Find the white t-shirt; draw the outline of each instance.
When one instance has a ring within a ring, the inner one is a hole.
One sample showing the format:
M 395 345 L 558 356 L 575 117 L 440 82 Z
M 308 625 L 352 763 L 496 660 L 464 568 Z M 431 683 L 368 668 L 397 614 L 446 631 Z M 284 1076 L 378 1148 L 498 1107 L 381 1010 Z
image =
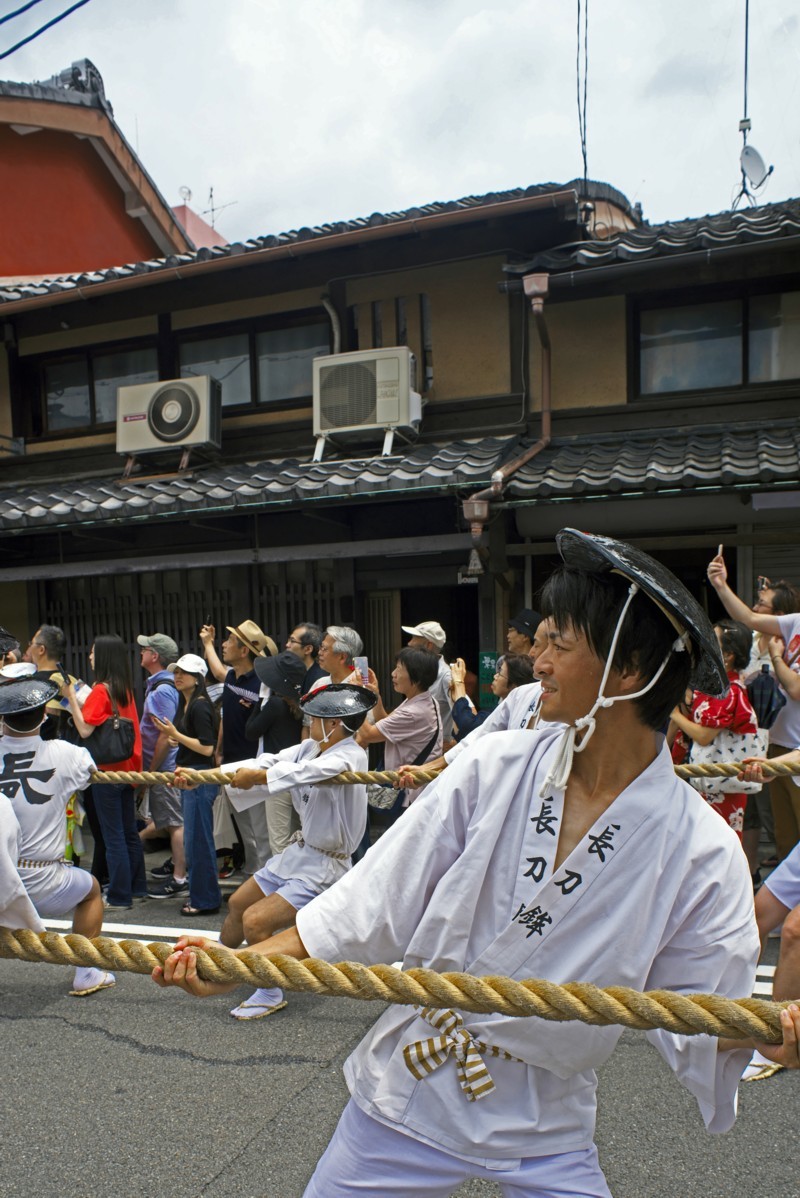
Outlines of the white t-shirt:
M 800 744 L 800 701 L 793 699 L 784 691 L 786 695 L 786 703 L 779 713 L 770 730 L 770 743 L 793 749 Z M 796 674 L 800 674 L 800 612 L 777 617 L 781 636 L 785 643 L 784 660 Z
M 0 792 L 9 798 L 20 827 L 18 856 L 29 859 L 53 861 L 63 857 L 66 843 L 66 806 L 73 793 L 87 787 L 97 767 L 87 749 L 60 740 L 42 741 L 40 737 L 17 737 L 7 735 L 0 737 Z

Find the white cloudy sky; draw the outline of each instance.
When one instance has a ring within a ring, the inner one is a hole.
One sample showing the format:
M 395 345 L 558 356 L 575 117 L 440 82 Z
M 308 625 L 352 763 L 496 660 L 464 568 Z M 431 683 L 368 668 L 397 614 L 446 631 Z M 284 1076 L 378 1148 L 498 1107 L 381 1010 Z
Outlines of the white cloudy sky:
M 0 63 L 0 78 L 24 81 L 46 78 L 84 56 L 99 68 L 118 123 L 169 203 L 178 204 L 181 185 L 192 188 L 194 209 L 203 211 L 212 185 L 217 205 L 237 201 L 218 215 L 217 226 L 232 240 L 311 224 L 547 181 L 562 182 L 582 174 L 576 95 L 576 0 L 92 0 L 56 27 Z M 590 177 L 609 182 L 643 205 L 645 217 L 656 222 L 724 210 L 737 190 L 743 86 L 745 0 L 589 0 L 588 164 Z M 751 0 L 749 109 L 753 127 L 750 139 L 776 171 L 762 196 L 765 202 L 800 195 L 800 30 L 796 0 Z M 22 16 L 0 25 L 0 53 L 69 6 L 74 0 L 43 0 Z M 24 0 L 0 0 L 0 15 L 19 8 Z

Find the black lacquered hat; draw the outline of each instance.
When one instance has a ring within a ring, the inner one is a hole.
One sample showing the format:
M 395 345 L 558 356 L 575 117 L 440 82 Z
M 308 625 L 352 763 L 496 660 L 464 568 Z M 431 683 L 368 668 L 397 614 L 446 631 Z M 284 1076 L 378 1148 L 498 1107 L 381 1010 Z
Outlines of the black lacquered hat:
M 0 715 L 7 715 L 29 711 L 45 705 L 59 695 L 60 687 L 47 679 L 31 678 L 0 683 Z
M 300 698 L 301 688 L 307 669 L 306 664 L 295 654 L 285 649 L 275 657 L 256 657 L 253 664 L 256 674 L 261 682 L 270 687 L 275 694 L 285 696 L 296 700 Z
M 730 686 L 713 626 L 701 606 L 671 571 L 638 548 L 602 535 L 585 533 L 572 529 L 563 529 L 556 536 L 559 553 L 566 564 L 591 573 L 614 572 L 638 584 L 641 589 L 660 609 L 678 631 L 689 635 L 692 664 L 691 687 L 711 696 L 724 695 Z
M 364 687 L 345 683 L 323 686 L 304 696 L 300 701 L 301 708 L 305 714 L 326 719 L 345 719 L 349 716 L 360 714 L 370 710 L 375 706 L 377 699 L 373 692 Z

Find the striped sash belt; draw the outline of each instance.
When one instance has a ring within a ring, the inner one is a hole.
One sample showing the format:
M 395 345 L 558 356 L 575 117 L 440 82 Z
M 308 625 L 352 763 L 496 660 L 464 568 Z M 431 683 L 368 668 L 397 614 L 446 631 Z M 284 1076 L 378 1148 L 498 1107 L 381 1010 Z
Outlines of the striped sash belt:
M 294 843 L 308 847 L 335 860 L 346 861 L 350 860 L 351 854 L 338 852 L 317 847 L 306 842 L 301 831 L 296 831 L 291 837 L 287 845 Z
M 43 868 L 55 864 L 72 866 L 73 863 L 62 857 L 58 859 L 40 860 L 35 859 L 19 858 L 17 864 L 17 868 Z
M 495 1086 L 481 1054 L 486 1054 L 501 1059 L 524 1062 L 500 1049 L 475 1040 L 465 1028 L 461 1018 L 455 1011 L 425 1008 L 420 1011 L 420 1016 L 433 1026 L 440 1034 L 405 1046 L 403 1053 L 406 1065 L 416 1080 L 422 1080 L 444 1063 L 450 1055 L 454 1055 L 460 1085 L 468 1101 L 477 1101 L 493 1093 Z

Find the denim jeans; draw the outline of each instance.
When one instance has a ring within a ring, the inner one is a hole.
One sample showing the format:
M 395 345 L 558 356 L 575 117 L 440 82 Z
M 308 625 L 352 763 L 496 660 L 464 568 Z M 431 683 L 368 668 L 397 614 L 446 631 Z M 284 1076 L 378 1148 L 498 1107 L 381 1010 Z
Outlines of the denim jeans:
M 93 784 L 92 791 L 95 810 L 104 841 L 109 880 L 107 896 L 109 904 L 122 906 L 131 905 L 133 896 L 145 896 L 147 892 L 143 849 L 136 825 L 134 789 L 130 784 Z
M 189 884 L 189 901 L 192 907 L 202 910 L 210 910 L 221 907 L 221 893 L 218 880 L 217 862 L 213 831 L 213 805 L 219 788 L 213 784 L 203 784 L 197 787 L 181 792 L 184 818 L 184 845 L 187 861 Z

